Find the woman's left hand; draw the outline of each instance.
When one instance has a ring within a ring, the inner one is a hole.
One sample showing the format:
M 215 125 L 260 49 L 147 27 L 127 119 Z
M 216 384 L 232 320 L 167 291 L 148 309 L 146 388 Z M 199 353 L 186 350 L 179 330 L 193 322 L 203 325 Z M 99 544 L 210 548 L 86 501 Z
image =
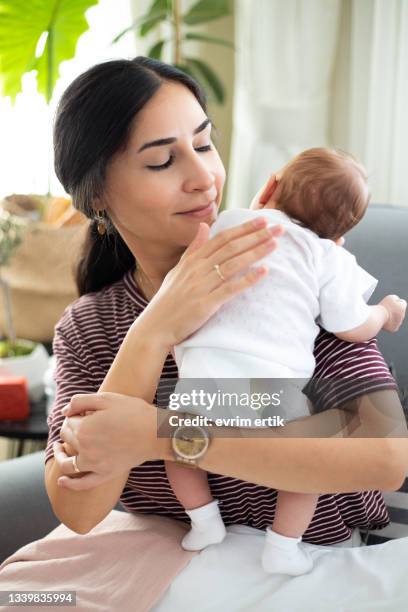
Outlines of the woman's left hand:
M 158 459 L 156 419 L 156 407 L 139 398 L 114 393 L 102 392 L 91 394 L 78 394 L 73 396 L 70 402 L 62 411 L 66 417 L 59 434 L 65 445 L 54 443 L 55 457 L 64 475 L 58 479 L 58 484 L 74 490 L 81 490 L 93 488 L 115 477 L 148 460 Z M 72 455 L 76 455 L 78 468 L 86 474 L 72 473 L 72 460 L 68 461 Z M 70 470 L 66 470 L 68 463 Z

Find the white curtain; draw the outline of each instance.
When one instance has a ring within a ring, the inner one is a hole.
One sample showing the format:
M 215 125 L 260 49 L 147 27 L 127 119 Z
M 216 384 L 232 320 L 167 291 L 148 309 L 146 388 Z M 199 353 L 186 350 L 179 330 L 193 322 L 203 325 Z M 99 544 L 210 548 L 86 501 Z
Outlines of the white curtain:
M 338 68 L 334 85 L 336 94 L 333 116 L 333 139 L 336 144 L 353 153 L 362 160 L 368 170 L 373 202 L 408 206 L 408 183 L 406 177 L 408 166 L 408 4 L 407 0 L 348 0 L 344 5 L 344 12 L 341 38 L 342 44 L 339 49 Z
M 237 46 L 234 115 L 232 147 L 229 175 L 227 207 L 247 207 L 251 199 L 273 170 L 277 170 L 300 150 L 317 145 L 326 145 L 329 140 L 330 101 L 332 76 L 336 53 L 339 24 L 340 0 L 236 0 L 234 5 L 236 13 L 236 42 Z
M 310 146 L 329 145 L 339 146 L 357 156 L 368 169 L 373 202 L 408 206 L 408 182 L 405 177 L 408 166 L 408 116 L 408 0 L 235 0 L 237 46 L 233 136 L 228 189 L 228 207 L 246 207 L 272 171 L 277 170 L 297 152 Z

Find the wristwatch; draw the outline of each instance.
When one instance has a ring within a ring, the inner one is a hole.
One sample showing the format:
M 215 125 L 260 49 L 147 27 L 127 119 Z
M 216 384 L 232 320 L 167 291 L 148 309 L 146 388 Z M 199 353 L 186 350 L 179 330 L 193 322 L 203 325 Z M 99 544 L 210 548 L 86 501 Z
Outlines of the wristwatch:
M 202 426 L 194 425 L 185 425 L 181 424 L 176 428 L 172 435 L 172 447 L 175 459 L 175 462 L 187 467 L 198 468 L 198 460 L 202 458 L 209 448 L 210 440 L 210 436 L 208 430 Z

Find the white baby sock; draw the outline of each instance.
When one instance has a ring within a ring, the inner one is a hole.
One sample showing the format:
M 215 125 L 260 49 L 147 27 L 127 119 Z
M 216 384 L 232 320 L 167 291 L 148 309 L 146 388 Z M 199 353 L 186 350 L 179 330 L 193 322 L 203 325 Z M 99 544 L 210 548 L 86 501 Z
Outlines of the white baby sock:
M 308 552 L 299 547 L 299 543 L 302 537 L 296 538 L 288 537 L 277 533 L 269 527 L 266 530 L 266 535 L 264 549 L 262 555 L 262 567 L 267 573 L 278 574 L 287 574 L 293 576 L 301 575 L 311 570 L 313 566 L 313 562 Z
M 215 500 L 201 507 L 186 511 L 191 520 L 191 529 L 183 538 L 181 544 L 183 549 L 191 551 L 201 550 L 209 545 L 221 542 L 224 538 L 226 534 L 226 530 L 218 506 L 218 500 Z

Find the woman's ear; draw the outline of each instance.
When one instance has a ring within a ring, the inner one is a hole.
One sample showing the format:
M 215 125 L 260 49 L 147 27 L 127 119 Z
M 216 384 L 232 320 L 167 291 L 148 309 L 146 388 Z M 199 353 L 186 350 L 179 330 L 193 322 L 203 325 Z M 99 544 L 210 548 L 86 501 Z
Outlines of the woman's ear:
M 278 184 L 279 180 L 276 174 L 272 174 L 260 195 L 259 200 L 259 204 L 266 204 L 272 197 L 275 191 Z

